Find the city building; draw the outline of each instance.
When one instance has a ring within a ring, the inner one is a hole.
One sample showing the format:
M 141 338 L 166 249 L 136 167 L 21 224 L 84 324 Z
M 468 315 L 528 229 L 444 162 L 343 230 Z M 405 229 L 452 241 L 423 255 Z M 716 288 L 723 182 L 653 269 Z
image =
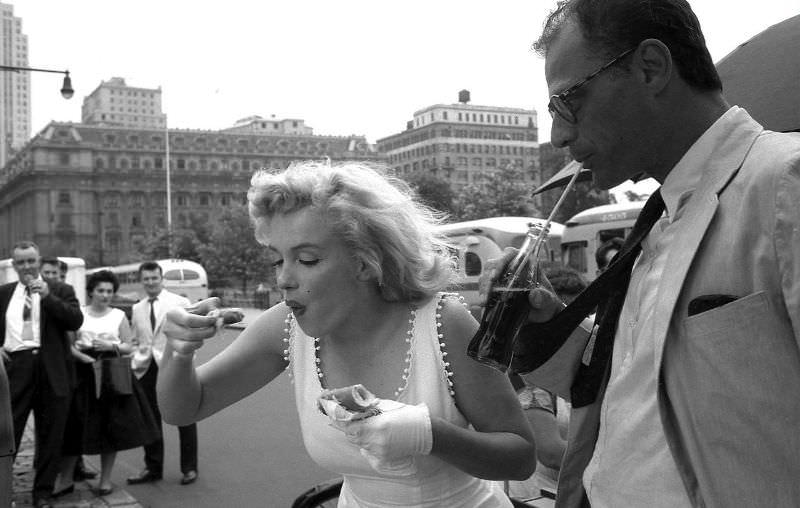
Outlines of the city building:
M 52 122 L 30 140 L 0 172 L 0 251 L 8 253 L 15 240 L 30 239 L 37 243 L 44 254 L 85 258 L 88 267 L 140 261 L 140 248 L 149 236 L 167 226 L 165 129 L 153 129 Z M 180 129 L 168 129 L 169 161 L 173 228 L 187 226 L 193 220 L 212 223 L 226 207 L 243 205 L 253 172 L 262 168 L 283 168 L 296 159 L 375 160 L 380 158 L 363 136 L 322 136 L 307 134 L 272 134 Z
M 519 170 L 533 189 L 541 180 L 539 173 L 537 114 L 535 110 L 507 107 L 471 105 L 469 92 L 463 89 L 459 94 L 459 104 L 436 104 L 415 112 L 405 131 L 377 140 L 377 148 L 399 177 L 420 171 L 426 171 L 446 179 L 456 191 L 469 184 L 481 184 L 485 175 L 511 168 Z
M 96 124 L 100 125 L 147 128 L 166 128 L 166 116 L 162 111 L 162 97 L 160 87 L 153 89 L 128 86 L 123 78 L 113 76 L 110 80 L 102 82 L 89 96 L 85 97 L 82 106 L 82 123 L 87 124 Z
M 282 134 L 312 135 L 314 130 L 310 127 L 305 125 L 304 120 L 298 119 L 276 119 L 274 114 L 269 120 L 256 115 L 243 118 L 237 121 L 233 127 L 222 129 L 223 132 L 236 133 Z
M 0 71 L 0 168 L 13 156 L 14 152 L 23 146 L 30 137 L 31 121 L 30 92 L 30 77 L 28 72 Z M 13 6 L 5 3 L 0 3 L 0 65 L 19 67 L 28 67 L 28 42 L 27 37 L 22 31 L 22 19 L 13 15 Z

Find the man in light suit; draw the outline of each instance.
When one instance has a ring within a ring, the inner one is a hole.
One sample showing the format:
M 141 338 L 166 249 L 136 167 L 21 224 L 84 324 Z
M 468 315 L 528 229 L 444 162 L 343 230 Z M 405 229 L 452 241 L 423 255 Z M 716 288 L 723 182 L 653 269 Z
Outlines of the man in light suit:
M 35 425 L 35 477 L 32 495 L 35 506 L 48 506 L 58 472 L 62 441 L 75 380 L 75 375 L 67 332 L 79 329 L 84 319 L 72 286 L 55 281 L 45 281 L 39 273 L 41 262 L 38 246 L 32 242 L 23 241 L 15 244 L 12 250 L 12 263 L 19 281 L 0 286 L 0 337 L 2 347 L 0 351 L 7 372 L 10 392 L 15 447 L 18 451 L 29 414 L 33 410 Z
M 616 312 L 602 314 L 599 330 L 590 337 L 572 321 L 565 331 L 556 325 L 577 308 L 580 297 L 565 309 L 545 288 L 531 291 L 531 322 L 520 338 L 520 345 L 538 344 L 541 356 L 528 364 L 528 381 L 573 399 L 567 451 L 561 468 L 557 506 L 663 507 L 800 506 L 800 287 L 800 134 L 766 132 L 746 111 L 727 103 L 696 17 L 685 0 L 567 0 L 551 14 L 535 47 L 544 56 L 553 122 L 551 140 L 555 146 L 569 148 L 573 157 L 593 172 L 595 184 L 605 190 L 644 173 L 662 184 L 651 209 L 655 225 L 638 228 L 645 234 L 639 254 L 634 232 L 608 270 L 583 293 L 605 295 L 596 301 L 607 310 L 616 300 Z M 614 279 L 628 265 L 626 277 Z
M 163 289 L 163 272 L 158 262 L 150 261 L 141 264 L 138 272 L 147 296 L 134 305 L 132 311 L 132 330 L 139 347 L 134 353 L 132 360 L 133 370 L 145 392 L 152 409 L 160 423 L 162 419 L 157 401 L 156 388 L 158 365 L 161 360 L 165 344 L 153 341 L 154 332 L 165 315 L 170 309 L 180 306 L 187 307 L 191 302 L 186 298 Z M 180 444 L 180 464 L 182 475 L 181 484 L 186 485 L 197 481 L 198 461 L 197 427 L 195 423 L 190 425 L 178 427 Z M 157 481 L 163 477 L 164 444 L 162 438 L 144 447 L 145 455 L 145 468 L 137 475 L 127 479 L 128 484 L 137 484 Z

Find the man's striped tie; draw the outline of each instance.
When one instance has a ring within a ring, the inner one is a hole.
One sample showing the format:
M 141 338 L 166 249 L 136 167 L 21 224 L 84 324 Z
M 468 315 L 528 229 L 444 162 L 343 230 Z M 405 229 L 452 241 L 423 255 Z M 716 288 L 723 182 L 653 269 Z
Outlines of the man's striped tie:
M 31 319 L 32 299 L 30 289 L 29 287 L 25 287 L 25 299 L 23 309 L 23 321 L 30 321 Z

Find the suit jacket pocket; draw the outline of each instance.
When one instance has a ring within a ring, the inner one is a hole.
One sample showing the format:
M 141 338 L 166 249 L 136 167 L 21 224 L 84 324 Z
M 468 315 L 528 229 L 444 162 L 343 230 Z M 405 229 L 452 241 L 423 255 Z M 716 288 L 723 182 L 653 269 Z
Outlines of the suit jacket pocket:
M 720 339 L 724 339 L 724 335 L 727 330 L 733 333 L 741 330 L 743 325 L 756 322 L 762 319 L 768 314 L 769 304 L 768 297 L 765 291 L 759 291 L 740 298 L 732 302 L 686 318 L 685 323 L 687 335 L 691 337 L 712 336 L 720 335 Z

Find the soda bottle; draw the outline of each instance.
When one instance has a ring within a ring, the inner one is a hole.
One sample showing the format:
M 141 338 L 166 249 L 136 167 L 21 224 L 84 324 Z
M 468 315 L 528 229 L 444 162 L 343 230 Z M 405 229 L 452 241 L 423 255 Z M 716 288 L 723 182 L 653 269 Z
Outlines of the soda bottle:
M 537 282 L 538 259 L 540 249 L 547 236 L 547 232 L 540 224 L 530 223 L 526 237 L 518 252 L 504 268 L 498 277 L 492 283 L 480 321 L 480 327 L 468 345 L 467 354 L 475 360 L 488 365 L 503 372 L 507 370 L 513 357 L 514 344 L 520 329 L 525 322 L 530 309 L 528 302 L 529 291 Z

